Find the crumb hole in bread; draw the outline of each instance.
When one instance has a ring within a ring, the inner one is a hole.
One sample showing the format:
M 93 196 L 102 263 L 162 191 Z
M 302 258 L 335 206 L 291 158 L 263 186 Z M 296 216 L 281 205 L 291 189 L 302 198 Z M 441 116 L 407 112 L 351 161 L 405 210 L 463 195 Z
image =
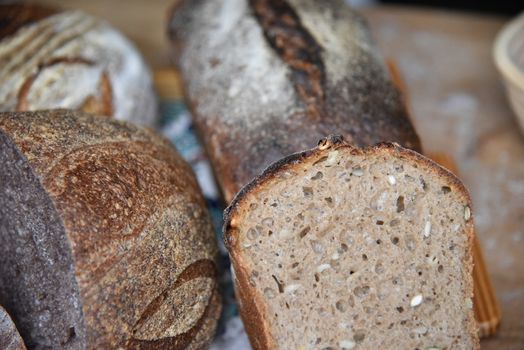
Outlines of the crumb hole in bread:
M 404 308 L 401 306 L 397 307 L 396 310 L 400 313 L 404 312 Z
M 375 272 L 378 274 L 384 273 L 385 269 L 382 263 L 381 264 L 380 262 L 375 265 Z
M 323 178 L 323 173 L 319 171 L 312 177 L 310 178 L 313 180 L 318 180 Z
M 347 303 L 342 300 L 338 300 L 335 305 L 336 309 L 341 312 L 345 312 L 347 309 Z
M 365 338 L 365 333 L 362 331 L 356 331 L 353 338 L 355 342 L 359 343 L 362 342 Z
M 399 238 L 395 236 L 391 238 L 391 242 L 395 245 L 397 245 L 399 242 Z
M 364 297 L 369 293 L 370 289 L 370 287 L 368 286 L 360 286 L 355 288 L 354 288 L 353 292 L 355 296 L 359 297 L 360 298 Z
M 428 190 L 428 186 L 426 182 L 422 176 L 420 176 L 419 179 L 420 182 L 423 190 L 426 191 Z
M 258 229 L 252 228 L 250 228 L 247 233 L 246 235 L 249 240 L 254 240 L 259 236 L 259 232 Z
M 249 284 L 254 287 L 256 287 L 256 277 L 254 273 L 254 271 L 253 271 L 249 279 Z
M 301 238 L 303 238 L 310 232 L 311 228 L 312 227 L 308 226 L 306 227 L 300 231 L 299 236 Z
M 403 196 L 399 196 L 397 199 L 396 204 L 396 209 L 397 213 L 404 211 L 405 207 L 404 202 L 404 198 Z
M 364 170 L 360 167 L 353 167 L 351 171 L 351 175 L 355 176 L 360 177 L 364 175 Z
M 439 273 L 442 273 L 444 269 L 442 265 L 439 265 L 437 269 Z
M 262 224 L 266 226 L 271 228 L 273 226 L 274 222 L 273 218 L 269 217 L 267 217 L 262 220 Z
M 451 188 L 448 186 L 442 186 L 441 189 L 442 193 L 446 194 L 450 192 L 451 192 Z
M 277 284 L 278 289 L 279 293 L 284 293 L 284 288 L 283 283 L 280 282 L 278 278 L 274 275 L 272 275 L 272 277 L 275 281 Z
M 363 261 L 367 261 L 368 259 L 367 255 L 366 254 L 362 254 L 362 259 Z
M 313 196 L 313 189 L 312 187 L 308 187 L 304 186 L 303 188 L 302 186 L 303 193 L 305 197 L 309 197 Z

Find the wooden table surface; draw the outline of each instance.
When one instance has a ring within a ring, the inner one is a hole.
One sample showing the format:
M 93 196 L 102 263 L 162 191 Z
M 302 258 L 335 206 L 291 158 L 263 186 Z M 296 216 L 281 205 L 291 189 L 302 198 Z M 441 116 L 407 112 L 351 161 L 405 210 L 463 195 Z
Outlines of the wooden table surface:
M 500 78 L 494 67 L 492 56 L 492 45 L 496 34 L 507 19 L 503 18 L 429 10 L 421 10 L 398 7 L 375 7 L 360 10 L 368 19 L 378 43 L 386 57 L 393 58 L 406 82 L 414 121 L 423 141 L 426 153 L 443 152 L 454 158 L 461 175 L 472 196 L 478 237 L 484 249 L 485 257 L 502 309 L 502 324 L 497 336 L 481 341 L 482 349 L 512 350 L 524 349 L 524 138 L 508 105 Z M 39 0 L 69 8 L 79 8 L 107 19 L 134 41 L 155 70 L 169 67 L 169 46 L 165 36 L 166 12 L 173 0 L 119 0 L 115 1 L 93 0 Z M 162 79 L 159 93 L 172 95 Z M 169 80 L 177 76 L 173 73 Z

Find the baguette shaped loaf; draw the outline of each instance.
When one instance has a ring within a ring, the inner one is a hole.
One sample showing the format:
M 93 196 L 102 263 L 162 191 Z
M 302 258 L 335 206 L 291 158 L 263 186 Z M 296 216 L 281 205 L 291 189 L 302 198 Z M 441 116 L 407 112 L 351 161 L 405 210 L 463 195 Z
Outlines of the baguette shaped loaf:
M 357 146 L 371 145 L 383 141 L 395 141 L 409 148 L 420 150 L 419 140 L 409 120 L 398 92 L 391 83 L 382 60 L 371 39 L 369 31 L 363 19 L 349 9 L 342 1 L 286 0 L 213 0 L 181 1 L 174 9 L 169 28 L 179 66 L 184 76 L 186 92 L 196 123 L 227 202 L 231 200 L 236 192 L 271 163 L 286 155 L 306 149 L 328 134 L 341 134 L 351 143 Z
M 472 251 L 473 227 L 470 198 L 462 183 L 451 173 L 416 152 L 388 143 L 366 148 L 354 148 L 337 137 L 329 137 L 321 142 L 317 148 L 288 156 L 273 164 L 240 191 L 225 212 L 224 236 L 231 258 L 242 317 L 253 349 L 478 349 L 478 335 L 473 309 Z
M 0 113 L 0 302 L 9 309 L 29 349 L 177 349 L 206 347 L 211 341 L 221 309 L 216 280 L 216 243 L 205 203 L 191 169 L 166 140 L 147 129 L 105 118 L 68 110 Z
M 153 91 L 150 71 L 133 45 L 120 33 L 103 21 L 78 11 L 61 11 L 36 5 L 20 4 L 0 5 L 0 82 L 0 111 L 22 111 L 61 108 L 69 108 L 149 125 L 155 122 L 157 111 L 156 99 Z
M 15 325 L 6 310 L 0 306 L 0 349 L 7 350 L 26 350 L 24 343 Z

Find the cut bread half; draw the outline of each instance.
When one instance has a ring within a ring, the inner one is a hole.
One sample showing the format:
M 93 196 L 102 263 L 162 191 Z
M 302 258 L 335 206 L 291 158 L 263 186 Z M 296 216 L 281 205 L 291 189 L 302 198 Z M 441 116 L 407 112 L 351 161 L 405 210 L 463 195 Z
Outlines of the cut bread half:
M 253 347 L 260 349 L 478 349 L 478 337 L 473 311 L 472 254 L 473 225 L 469 195 L 459 179 L 437 164 L 415 152 L 393 144 L 385 143 L 363 149 L 351 147 L 339 137 L 331 136 L 320 142 L 317 148 L 289 156 L 274 164 L 240 191 L 226 211 L 224 230 L 226 244 L 230 252 L 242 317 Z

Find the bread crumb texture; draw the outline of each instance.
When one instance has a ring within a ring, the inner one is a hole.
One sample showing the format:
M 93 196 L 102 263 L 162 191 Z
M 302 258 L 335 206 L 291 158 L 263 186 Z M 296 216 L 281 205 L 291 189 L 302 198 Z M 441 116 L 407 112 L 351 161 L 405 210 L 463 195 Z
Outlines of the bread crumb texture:
M 238 197 L 231 210 L 231 219 L 226 235 L 237 271 L 246 271 L 249 286 L 254 292 L 260 315 L 270 335 L 269 343 L 281 349 L 475 349 L 478 343 L 471 302 L 472 292 L 470 242 L 472 229 L 469 197 L 458 180 L 433 163 L 413 152 L 390 147 L 357 150 L 348 146 L 314 151 L 308 155 L 301 155 L 262 176 L 258 183 Z

